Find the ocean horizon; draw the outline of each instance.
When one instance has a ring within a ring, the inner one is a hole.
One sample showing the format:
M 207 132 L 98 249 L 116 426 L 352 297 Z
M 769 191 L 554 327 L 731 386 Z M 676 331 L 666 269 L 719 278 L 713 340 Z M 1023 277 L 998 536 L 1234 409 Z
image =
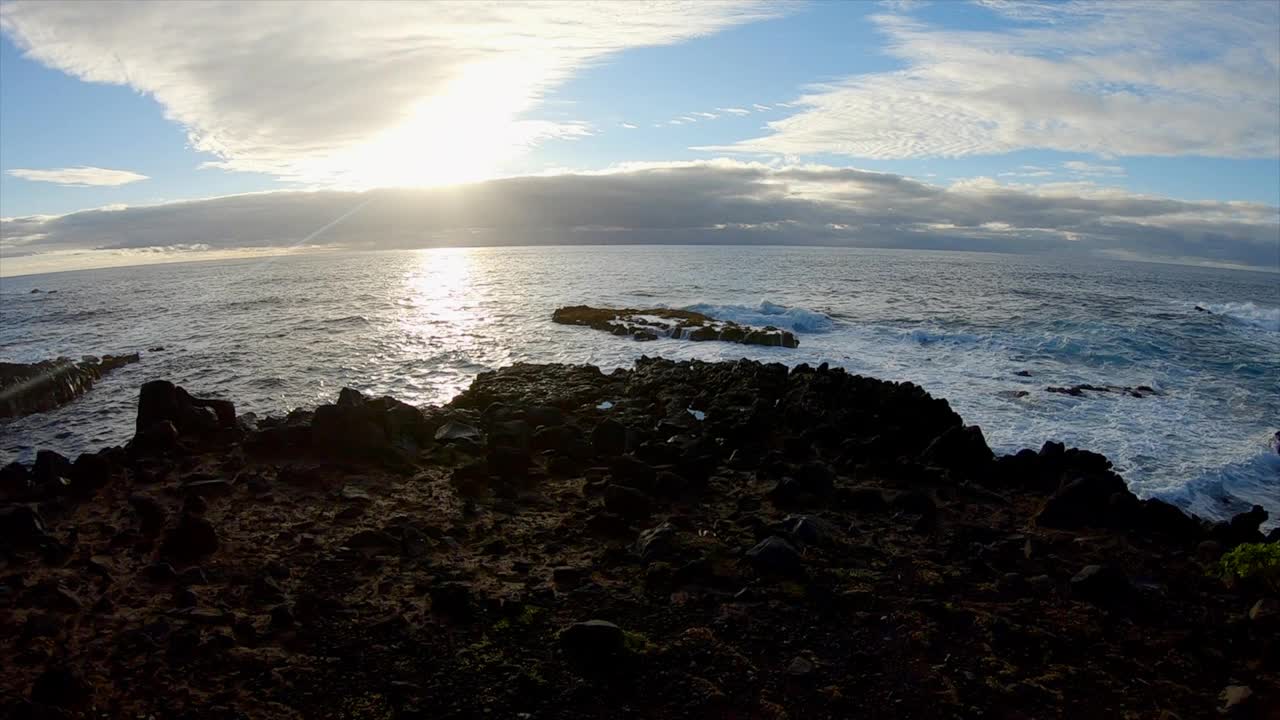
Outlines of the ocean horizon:
M 198 394 L 233 400 L 240 411 L 273 416 L 329 402 L 343 386 L 424 406 L 448 403 L 479 373 L 520 362 L 592 364 L 611 371 L 645 355 L 710 361 L 747 358 L 794 365 L 827 363 L 863 375 L 918 384 L 981 428 L 994 450 L 1007 455 L 1054 440 L 1105 454 L 1138 495 L 1165 499 L 1209 519 L 1223 519 L 1254 504 L 1280 510 L 1280 457 L 1270 445 L 1280 413 L 1280 300 L 1271 274 L 1230 269 L 983 253 L 790 246 L 564 245 L 320 253 L 76 271 L 0 279 L 0 357 L 11 362 L 141 352 L 142 361 L 111 373 L 82 398 L 50 412 L 0 422 L 0 462 L 30 461 L 38 448 L 72 455 L 126 442 L 132 435 L 138 385 L 167 378 Z M 551 323 L 554 307 L 571 304 L 687 309 L 748 326 L 772 325 L 794 332 L 800 344 L 793 349 L 662 339 L 646 343 Z M 1068 395 L 1048 388 L 1098 387 Z M 1117 389 L 1150 387 L 1140 398 Z

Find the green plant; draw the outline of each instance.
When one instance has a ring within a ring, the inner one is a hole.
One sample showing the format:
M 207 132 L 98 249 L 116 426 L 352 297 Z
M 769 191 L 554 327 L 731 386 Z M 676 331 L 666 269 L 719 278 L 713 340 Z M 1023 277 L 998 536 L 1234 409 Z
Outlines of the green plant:
M 1238 579 L 1259 581 L 1274 591 L 1280 591 L 1280 543 L 1247 543 L 1238 546 L 1223 556 L 1219 562 L 1219 573 L 1226 580 Z

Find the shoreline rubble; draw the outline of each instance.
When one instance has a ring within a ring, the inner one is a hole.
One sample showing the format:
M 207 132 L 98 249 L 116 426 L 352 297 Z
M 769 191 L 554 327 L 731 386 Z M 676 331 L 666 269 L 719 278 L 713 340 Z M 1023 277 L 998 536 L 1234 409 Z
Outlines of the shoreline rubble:
M 1261 508 L 1212 524 L 1159 500 L 1136 498 L 1104 456 L 1054 443 L 996 458 L 978 429 L 918 386 L 851 375 L 840 369 L 748 361 L 712 363 L 641 358 L 633 368 L 605 374 L 590 366 L 517 365 L 482 374 L 447 406 L 420 408 L 344 388 L 334 403 L 262 420 L 160 380 L 141 387 L 136 435 L 128 444 L 71 459 L 43 450 L 32 464 L 0 467 L 0 648 L 9 661 L 0 683 L 0 707 L 18 717 L 475 717 L 971 717 L 1261 717 L 1280 701 L 1276 590 L 1247 579 L 1228 583 L 1213 573 L 1219 556 L 1242 543 L 1277 542 L 1259 531 L 1268 514 Z

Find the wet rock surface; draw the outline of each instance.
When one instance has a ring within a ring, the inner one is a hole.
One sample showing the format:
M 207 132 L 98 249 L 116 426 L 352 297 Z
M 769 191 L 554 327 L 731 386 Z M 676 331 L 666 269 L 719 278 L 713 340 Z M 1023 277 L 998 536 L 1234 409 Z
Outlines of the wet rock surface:
M 1134 498 L 1103 456 L 1055 444 L 994 458 L 979 430 L 921 389 L 820 367 L 640 360 L 634 369 L 607 374 L 588 367 L 518 365 L 484 375 L 447 407 L 421 409 L 344 390 L 331 406 L 250 423 L 230 403 L 210 405 L 171 385 L 147 385 L 134 442 L 72 460 L 48 453 L 34 465 L 0 468 L 5 501 L 0 506 L 0 715 L 19 717 L 364 718 L 837 718 L 1260 717 L 1280 704 L 1276 596 L 1267 587 L 1225 584 L 1211 572 L 1218 557 L 1239 543 L 1262 541 L 1260 508 L 1227 523 L 1207 524 L 1163 502 Z
M 31 364 L 11 363 L 0 363 L 0 418 L 20 416 L 50 410 L 73 400 L 86 392 L 104 375 L 121 366 L 139 361 L 140 357 L 137 353 L 127 355 L 95 357 L 87 356 L 77 363 L 65 357 Z
M 697 341 L 719 341 L 753 345 L 777 346 L 791 348 L 798 347 L 799 343 L 794 333 L 771 326 L 760 328 L 745 326 L 729 321 L 718 320 L 697 312 L 664 308 L 637 309 L 625 308 L 598 308 L 587 306 L 569 306 L 556 309 L 551 319 L 556 323 L 589 327 L 616 335 L 631 337 L 638 341 L 649 341 L 664 337 Z

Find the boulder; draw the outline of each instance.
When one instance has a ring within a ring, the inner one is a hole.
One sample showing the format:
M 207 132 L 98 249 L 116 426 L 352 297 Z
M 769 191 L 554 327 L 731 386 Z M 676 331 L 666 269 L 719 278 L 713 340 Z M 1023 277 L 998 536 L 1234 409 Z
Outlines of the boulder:
M 591 433 L 591 445 L 596 454 L 606 456 L 619 455 L 626 451 L 627 441 L 627 428 L 617 421 L 606 419 L 598 424 Z
M 72 709 L 82 706 L 89 700 L 92 694 L 92 689 L 79 672 L 67 666 L 54 666 L 46 669 L 37 677 L 32 686 L 31 693 L 32 702 L 53 707 Z
M 766 575 L 792 576 L 803 573 L 803 561 L 799 552 L 786 540 L 777 536 L 771 536 L 760 542 L 746 552 L 746 558 L 757 572 Z
M 1084 568 L 1071 579 L 1070 586 L 1073 597 L 1101 606 L 1113 606 L 1125 603 L 1131 598 L 1133 588 L 1128 578 L 1122 571 L 1107 565 L 1089 565 Z
M 670 522 L 665 522 L 660 525 L 641 532 L 634 546 L 635 552 L 640 558 L 642 562 L 648 563 L 669 557 L 675 550 L 676 529 Z
M 15 504 L 0 509 L 0 539 L 6 544 L 18 547 L 32 547 L 41 544 L 47 537 L 44 520 L 34 505 Z
M 192 561 L 215 552 L 219 546 L 218 536 L 212 524 L 202 518 L 185 513 L 174 528 L 167 534 L 161 550 L 162 555 L 182 561 Z
M 646 494 L 634 488 L 616 484 L 610 484 L 605 488 L 604 497 L 605 508 L 610 512 L 631 520 L 639 520 L 649 517 L 652 511 L 652 502 Z
M 589 620 L 571 625 L 560 632 L 559 639 L 562 650 L 572 659 L 583 662 L 592 663 L 609 660 L 623 653 L 625 649 L 625 635 L 621 628 L 614 624 L 603 620 Z
M 1250 510 L 1236 515 L 1228 521 L 1216 523 L 1210 530 L 1211 537 L 1228 549 L 1240 544 L 1262 542 L 1266 539 L 1260 530 L 1261 524 L 1265 522 L 1270 515 L 1259 505 L 1254 505 Z
M 1121 478 L 1111 473 L 1078 477 L 1066 483 L 1047 499 L 1035 519 L 1039 526 L 1060 529 L 1075 529 L 1085 527 L 1100 527 L 1112 524 L 1112 496 L 1118 493 L 1132 497 Z
M 234 429 L 236 425 L 234 405 L 230 401 L 193 397 L 184 389 L 164 380 L 147 382 L 140 388 L 138 411 L 135 425 L 137 434 L 143 434 L 156 424 L 167 421 L 171 423 L 181 436 L 198 435 L 215 431 L 219 429 Z
M 978 425 L 951 427 L 932 441 L 925 451 L 922 458 L 926 463 L 947 469 L 966 477 L 973 477 L 988 469 L 994 458 L 994 454 L 989 447 Z

